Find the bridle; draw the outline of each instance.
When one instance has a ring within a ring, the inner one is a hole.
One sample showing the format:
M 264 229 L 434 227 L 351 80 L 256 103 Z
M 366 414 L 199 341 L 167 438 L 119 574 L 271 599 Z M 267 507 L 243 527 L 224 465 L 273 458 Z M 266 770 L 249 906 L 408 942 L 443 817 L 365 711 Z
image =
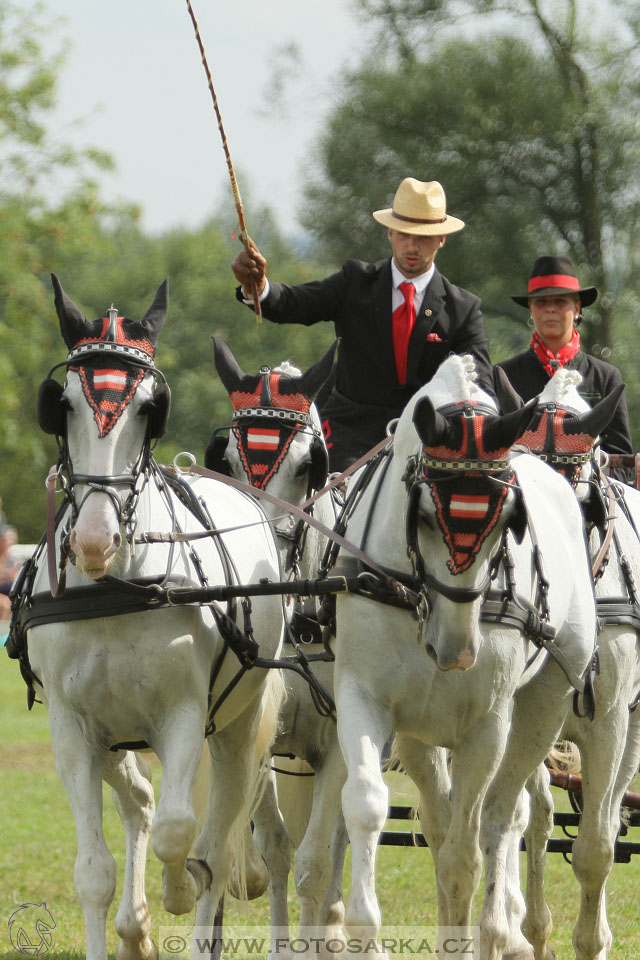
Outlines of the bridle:
M 278 406 L 274 401 L 271 388 L 272 369 L 265 365 L 259 371 L 260 380 L 259 393 L 260 402 L 245 406 L 234 402 L 234 414 L 230 425 L 218 428 L 214 433 L 214 443 L 218 444 L 218 452 L 215 456 L 216 467 L 220 469 L 227 441 L 216 435 L 228 431 L 235 437 L 237 451 L 243 468 L 252 487 L 263 487 L 284 463 L 294 434 L 311 434 L 310 453 L 311 461 L 306 496 L 308 500 L 312 491 L 321 489 L 324 485 L 328 471 L 328 457 L 321 428 L 310 413 L 296 407 L 294 399 L 288 406 L 286 393 L 278 392 Z M 250 435 L 252 431 L 269 430 L 275 427 L 284 432 L 278 437 L 275 453 L 261 452 L 268 462 L 261 477 L 254 471 L 260 460 L 261 453 L 251 448 Z M 306 534 L 300 522 L 292 527 L 289 521 L 285 526 L 275 526 L 278 536 L 296 543 Z M 309 409 L 312 403 L 308 400 Z
M 431 590 L 451 601 L 460 604 L 472 603 L 479 598 L 485 596 L 496 574 L 500 559 L 499 551 L 491 560 L 482 581 L 474 587 L 457 587 L 443 582 L 427 571 L 419 543 L 418 528 L 420 517 L 419 505 L 422 492 L 425 486 L 432 489 L 439 484 L 446 484 L 465 474 L 478 472 L 488 480 L 504 487 L 515 489 L 515 477 L 509 459 L 502 457 L 493 459 L 480 457 L 472 430 L 469 434 L 470 456 L 446 458 L 432 456 L 423 445 L 419 452 L 408 459 L 403 479 L 407 488 L 407 507 L 405 523 L 406 547 L 414 575 L 424 587 L 425 596 Z M 444 416 L 455 414 L 471 419 L 478 413 L 496 416 L 493 409 L 480 404 L 465 404 L 460 409 L 460 404 L 453 404 L 440 408 L 440 413 Z
M 136 508 L 143 489 L 152 473 L 158 470 L 152 456 L 152 443 L 161 433 L 168 414 L 168 389 L 164 375 L 155 366 L 146 353 L 129 345 L 110 342 L 94 342 L 72 349 L 67 358 L 51 367 L 44 383 L 45 391 L 44 400 L 64 408 L 63 386 L 52 378 L 53 372 L 61 367 L 76 367 L 83 360 L 106 356 L 137 370 L 151 373 L 163 389 L 161 393 L 164 405 L 159 420 L 153 411 L 148 411 L 148 426 L 140 452 L 129 473 L 114 475 L 81 473 L 74 470 L 69 449 L 65 417 L 61 408 L 56 417 L 61 428 L 55 431 L 59 454 L 56 469 L 51 471 L 47 482 L 49 489 L 49 556 L 56 556 L 50 531 L 55 528 L 52 514 L 54 507 L 52 494 L 63 491 L 71 512 L 62 534 L 61 562 L 70 555 L 69 538 L 70 532 L 88 498 L 94 493 L 102 493 L 108 496 L 114 508 L 119 526 L 123 527 L 130 549 L 134 550 L 134 534 L 136 526 Z M 89 487 L 79 501 L 75 491 L 78 486 Z M 115 487 L 128 487 L 127 495 L 121 495 Z

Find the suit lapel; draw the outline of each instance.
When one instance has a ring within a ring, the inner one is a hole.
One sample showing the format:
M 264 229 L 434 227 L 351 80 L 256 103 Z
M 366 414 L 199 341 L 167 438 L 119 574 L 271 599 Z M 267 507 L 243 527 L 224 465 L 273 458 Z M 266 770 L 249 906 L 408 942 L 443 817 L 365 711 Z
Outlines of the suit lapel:
M 374 317 L 375 329 L 372 341 L 379 344 L 381 353 L 388 368 L 391 383 L 397 382 L 393 342 L 392 307 L 392 284 L 391 261 L 388 259 L 380 264 L 377 276 L 373 284 L 371 301 L 374 308 Z
M 445 300 L 445 290 L 441 275 L 436 267 L 434 275 L 426 290 L 425 295 L 416 316 L 416 322 L 410 339 L 407 369 L 407 381 L 410 382 L 415 376 L 425 350 L 429 346 L 427 338 L 437 323 L 443 333 L 448 333 L 449 320 L 444 308 Z

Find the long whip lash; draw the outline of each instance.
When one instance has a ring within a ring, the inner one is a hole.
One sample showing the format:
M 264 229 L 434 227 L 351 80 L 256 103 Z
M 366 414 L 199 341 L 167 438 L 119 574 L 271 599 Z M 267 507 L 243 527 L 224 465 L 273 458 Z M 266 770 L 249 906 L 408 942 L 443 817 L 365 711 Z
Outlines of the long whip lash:
M 203 66 L 205 71 L 220 134 L 224 153 L 229 172 L 232 192 L 239 221 L 240 232 L 239 238 L 248 252 L 248 238 L 244 216 L 243 206 L 222 120 L 216 94 L 213 86 L 212 79 L 198 25 L 190 0 L 186 0 L 188 11 L 193 24 L 196 39 L 200 52 Z M 253 303 L 257 321 L 261 322 L 262 316 L 256 281 L 252 276 L 251 285 Z

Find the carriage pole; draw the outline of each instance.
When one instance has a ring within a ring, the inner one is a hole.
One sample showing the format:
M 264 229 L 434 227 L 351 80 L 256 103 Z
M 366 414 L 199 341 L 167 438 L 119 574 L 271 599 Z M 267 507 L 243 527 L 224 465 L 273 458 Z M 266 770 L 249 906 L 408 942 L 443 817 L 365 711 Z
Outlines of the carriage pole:
M 243 206 L 222 120 L 217 98 L 213 84 L 212 79 L 198 25 L 190 0 L 186 0 L 188 11 L 193 24 L 196 39 L 199 49 L 211 96 L 219 130 L 230 179 L 232 192 L 238 217 L 240 230 L 239 238 L 248 252 L 248 236 L 245 223 Z M 262 315 L 256 280 L 252 277 L 250 281 L 251 285 L 253 304 L 257 320 L 260 323 Z

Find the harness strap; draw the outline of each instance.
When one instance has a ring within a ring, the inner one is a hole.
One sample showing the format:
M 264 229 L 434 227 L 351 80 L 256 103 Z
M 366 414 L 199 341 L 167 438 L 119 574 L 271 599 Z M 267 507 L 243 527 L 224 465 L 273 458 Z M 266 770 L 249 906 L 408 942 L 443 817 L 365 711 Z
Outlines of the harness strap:
M 377 456 L 377 454 L 390 447 L 393 442 L 393 436 L 387 436 L 357 460 L 341 473 L 328 482 L 325 486 L 310 497 L 301 504 L 301 509 L 305 509 L 330 490 L 338 486 L 361 467 Z
M 61 551 L 60 561 L 61 571 L 61 577 L 58 581 L 57 566 L 57 555 L 55 545 L 55 536 L 57 516 L 55 506 L 55 497 L 58 472 L 56 464 L 50 470 L 47 479 L 47 559 L 50 590 L 52 598 L 64 594 L 66 583 L 66 568 L 67 556 Z
M 418 594 L 409 590 L 400 582 L 390 575 L 379 565 L 360 549 L 330 528 L 296 505 L 289 504 L 264 490 L 235 479 L 192 463 L 185 472 L 217 480 L 243 492 L 275 504 L 295 516 L 319 530 L 326 537 L 360 560 L 386 582 L 390 589 L 397 593 L 399 597 L 416 606 L 420 605 L 421 598 Z
M 606 598 L 597 598 L 597 612 L 599 621 L 601 626 L 625 624 L 631 626 L 640 632 L 640 604 L 630 602 L 622 598 L 608 597 Z

